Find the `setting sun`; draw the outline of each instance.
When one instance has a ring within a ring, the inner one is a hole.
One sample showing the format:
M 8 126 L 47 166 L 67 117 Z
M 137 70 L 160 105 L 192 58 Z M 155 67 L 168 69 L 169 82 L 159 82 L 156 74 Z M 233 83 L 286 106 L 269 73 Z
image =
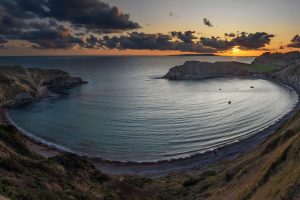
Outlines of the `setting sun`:
M 236 55 L 240 53 L 240 48 L 239 50 L 238 46 L 234 46 L 236 47 L 233 47 L 231 51 L 232 51 L 232 54 Z

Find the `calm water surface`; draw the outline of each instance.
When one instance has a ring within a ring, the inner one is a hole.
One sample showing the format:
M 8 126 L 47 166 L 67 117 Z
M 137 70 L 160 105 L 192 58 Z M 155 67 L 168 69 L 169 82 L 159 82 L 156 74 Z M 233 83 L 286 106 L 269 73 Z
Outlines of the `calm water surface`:
M 21 108 L 9 110 L 9 115 L 16 124 L 27 132 L 42 140 L 77 153 L 86 155 L 90 157 L 98 157 L 111 160 L 128 161 L 155 161 L 186 157 L 236 142 L 259 132 L 277 121 L 295 106 L 297 102 L 297 94 L 286 87 L 263 80 L 239 79 L 213 79 L 201 81 L 171 81 L 154 78 L 163 76 L 171 67 L 182 63 L 187 60 L 217 61 L 230 60 L 240 61 L 249 63 L 254 59 L 250 57 L 237 58 L 233 57 L 10 57 L 0 57 L 0 64 L 14 64 L 45 68 L 57 68 L 65 70 L 88 81 L 89 84 L 57 94 L 51 94 L 50 98 Z M 228 101 L 233 101 L 229 106 Z M 249 88 L 254 85 L 254 89 Z

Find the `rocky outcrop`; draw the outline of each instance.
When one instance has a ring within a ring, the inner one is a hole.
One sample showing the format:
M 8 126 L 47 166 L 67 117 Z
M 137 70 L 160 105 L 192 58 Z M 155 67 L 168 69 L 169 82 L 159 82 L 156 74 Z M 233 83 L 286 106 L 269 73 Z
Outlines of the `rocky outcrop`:
M 289 64 L 294 61 L 298 59 L 300 59 L 300 52 L 298 51 L 291 51 L 293 52 L 281 53 L 272 53 L 268 52 L 261 55 L 256 58 L 255 59 L 252 63 L 253 64 L 271 65 L 275 65 L 281 67 L 287 66 Z
M 279 81 L 287 84 L 290 85 L 299 92 L 300 92 L 300 59 L 295 61 L 294 61 L 288 65 L 283 69 L 277 72 L 272 74 L 272 78 L 279 80 Z
M 81 78 L 77 77 L 71 77 L 68 73 L 61 70 L 45 70 L 34 68 L 25 68 L 18 66 L 0 66 L 0 97 L 1 107 L 5 107 L 27 103 L 46 96 L 48 95 L 48 90 L 68 89 L 74 87 L 81 85 L 85 83 Z
M 298 88 L 296 79 L 299 74 L 292 74 L 297 70 L 295 66 L 299 65 L 300 56 L 300 52 L 296 51 L 285 53 L 265 53 L 258 57 L 250 64 L 243 63 L 237 62 L 217 62 L 213 63 L 196 61 L 188 61 L 181 65 L 171 68 L 167 74 L 163 78 L 175 80 L 200 79 L 222 77 L 236 77 L 251 76 L 278 79 L 285 83 L 289 84 Z
M 187 61 L 182 65 L 173 67 L 169 71 L 163 78 L 166 78 L 171 80 L 192 79 L 200 79 L 216 77 L 222 77 L 243 76 L 248 76 L 252 73 L 247 69 L 246 64 L 237 62 L 219 62 L 211 63 L 207 62 L 191 61 Z

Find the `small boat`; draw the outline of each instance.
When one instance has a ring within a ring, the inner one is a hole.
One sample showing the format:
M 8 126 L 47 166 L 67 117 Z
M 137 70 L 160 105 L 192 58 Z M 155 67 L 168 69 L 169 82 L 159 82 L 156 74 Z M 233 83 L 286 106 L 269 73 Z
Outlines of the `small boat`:
M 223 89 L 219 88 L 219 92 L 220 91 Z
M 250 86 L 250 88 L 254 88 L 254 86 Z
M 231 101 L 229 101 L 228 104 L 231 104 Z

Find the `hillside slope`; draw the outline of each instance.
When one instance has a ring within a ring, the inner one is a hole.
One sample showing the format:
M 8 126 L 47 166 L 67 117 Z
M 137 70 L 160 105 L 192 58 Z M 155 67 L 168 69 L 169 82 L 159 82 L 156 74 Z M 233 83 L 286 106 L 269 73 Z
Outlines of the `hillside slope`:
M 181 199 L 212 199 L 229 200 L 233 199 L 240 200 L 253 199 L 266 200 L 299 199 L 300 191 L 300 113 L 297 113 L 294 117 L 289 120 L 282 128 L 261 145 L 254 150 L 233 161 L 209 167 L 203 172 L 197 174 L 197 172 L 190 173 L 190 178 L 180 178 L 185 180 L 180 187 L 176 188 L 171 192 L 162 191 L 166 194 L 165 199 L 171 199 L 170 194 L 174 195 L 174 198 Z

